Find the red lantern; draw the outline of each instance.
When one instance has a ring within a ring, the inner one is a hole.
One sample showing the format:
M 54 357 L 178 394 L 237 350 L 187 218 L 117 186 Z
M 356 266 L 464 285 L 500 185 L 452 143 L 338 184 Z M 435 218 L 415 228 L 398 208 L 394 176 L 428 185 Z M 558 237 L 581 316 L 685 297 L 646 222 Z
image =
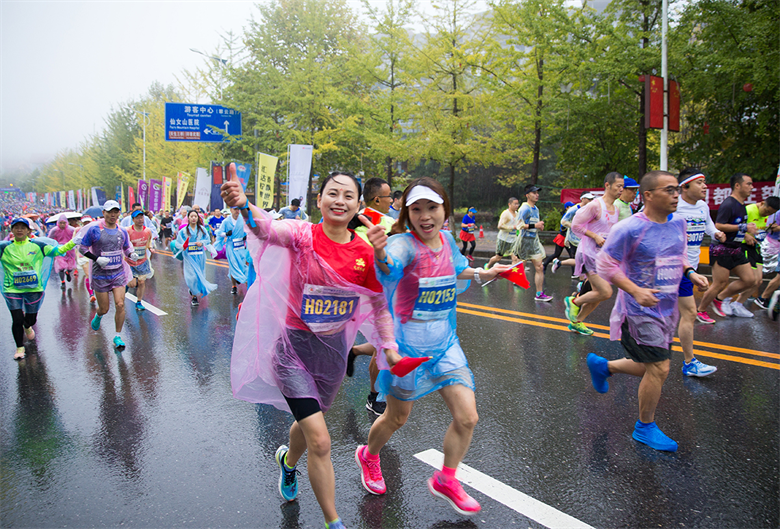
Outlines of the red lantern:
M 743 85 L 743 91 L 747 92 L 751 92 L 753 90 L 753 86 L 752 83 L 747 83 Z

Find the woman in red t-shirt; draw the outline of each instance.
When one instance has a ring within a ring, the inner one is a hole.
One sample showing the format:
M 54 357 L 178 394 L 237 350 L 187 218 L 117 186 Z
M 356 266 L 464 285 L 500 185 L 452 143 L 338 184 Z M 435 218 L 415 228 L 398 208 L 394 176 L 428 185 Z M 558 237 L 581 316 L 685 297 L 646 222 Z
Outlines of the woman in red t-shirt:
M 345 374 L 348 353 L 360 326 L 366 320 L 373 329 L 361 328 L 377 350 L 383 350 L 388 364 L 393 366 L 400 359 L 393 335 L 393 324 L 381 286 L 376 277 L 373 249 L 347 227 L 358 211 L 361 188 L 354 175 L 343 172 L 333 172 L 323 181 L 317 201 L 324 222 L 316 225 L 296 219 L 273 221 L 269 214 L 249 203 L 232 164 L 228 168 L 229 179 L 222 187 L 222 199 L 231 207 L 239 207 L 246 222 L 247 246 L 256 268 L 258 279 L 248 290 L 239 315 L 232 352 L 231 375 L 234 397 L 252 402 L 271 404 L 294 415 L 289 446 L 280 446 L 276 453 L 276 461 L 281 473 L 278 489 L 285 500 L 292 501 L 298 493 L 295 464 L 308 449 L 307 464 L 310 481 L 329 528 L 343 527 L 335 509 L 335 479 L 330 454 L 331 441 L 323 415 L 331 406 Z

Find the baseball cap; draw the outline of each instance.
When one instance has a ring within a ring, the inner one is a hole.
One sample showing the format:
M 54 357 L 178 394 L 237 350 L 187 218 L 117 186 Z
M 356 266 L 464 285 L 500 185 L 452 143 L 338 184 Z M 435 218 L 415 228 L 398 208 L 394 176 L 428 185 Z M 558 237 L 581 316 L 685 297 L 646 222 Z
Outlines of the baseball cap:
M 409 206 L 419 200 L 426 199 L 438 204 L 443 204 L 443 198 L 437 193 L 429 187 L 421 185 L 418 185 L 413 187 L 407 196 L 406 201 L 406 206 Z
M 525 187 L 525 194 L 531 193 L 533 192 L 537 192 L 541 190 L 541 188 L 535 185 L 531 184 L 530 184 Z
M 625 176 L 624 177 L 624 188 L 632 189 L 637 188 L 639 188 L 639 184 L 633 179 L 629 177 Z
M 595 199 L 595 195 L 592 193 L 587 191 L 582 193 L 580 198 L 583 199 Z
M 144 212 L 141 210 L 136 210 L 131 213 L 131 218 L 134 218 L 140 215 L 144 215 Z
M 574 204 L 574 203 L 570 201 L 568 201 L 564 203 L 564 207 L 567 209 L 575 205 Z
M 468 209 L 468 212 L 473 213 L 477 213 L 477 209 L 473 207 L 472 207 Z
M 12 227 L 16 224 L 20 223 L 25 224 L 28 228 L 32 229 L 31 223 L 29 219 L 21 217 L 17 218 L 16 218 L 12 221 L 10 226 Z
M 109 211 L 114 209 L 121 210 L 121 206 L 120 205 L 117 201 L 113 200 L 109 200 L 104 203 L 103 207 L 103 211 Z

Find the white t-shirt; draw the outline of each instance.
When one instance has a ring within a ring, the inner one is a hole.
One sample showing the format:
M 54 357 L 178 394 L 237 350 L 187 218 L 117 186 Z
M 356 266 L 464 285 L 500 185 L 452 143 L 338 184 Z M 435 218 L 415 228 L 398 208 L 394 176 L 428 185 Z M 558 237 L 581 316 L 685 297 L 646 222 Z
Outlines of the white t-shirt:
M 681 215 L 685 218 L 687 225 L 687 256 L 691 267 L 697 268 L 699 263 L 700 249 L 705 233 L 713 238 L 717 230 L 711 218 L 707 204 L 700 199 L 695 205 L 691 205 L 680 197 L 678 204 L 677 213 Z

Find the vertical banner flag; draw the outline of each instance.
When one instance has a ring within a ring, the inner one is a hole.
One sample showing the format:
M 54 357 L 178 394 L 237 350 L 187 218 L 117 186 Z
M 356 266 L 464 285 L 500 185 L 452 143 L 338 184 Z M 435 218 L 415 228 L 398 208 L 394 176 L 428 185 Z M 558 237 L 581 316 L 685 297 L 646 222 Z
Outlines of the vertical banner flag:
M 288 180 L 289 186 L 288 191 L 287 205 L 289 206 L 292 199 L 297 198 L 300 200 L 300 206 L 302 210 L 306 211 L 306 205 L 308 194 L 308 184 L 311 167 L 313 150 L 313 146 L 309 145 L 302 145 L 290 144 L 288 147 Z
M 149 183 L 143 180 L 138 180 L 138 194 L 137 201 L 141 203 L 143 209 L 148 205 L 149 189 Z
M 657 76 L 643 75 L 645 85 L 644 89 L 645 105 L 645 128 L 663 129 L 664 100 L 663 85 L 663 78 Z
M 134 186 L 128 186 L 128 210 L 132 209 L 132 204 L 136 203 L 135 195 L 135 191 L 133 187 Z
M 120 199 L 122 199 L 118 202 L 120 203 L 121 211 L 127 211 L 131 208 L 129 208 L 129 204 L 127 204 L 125 200 L 125 196 L 124 185 L 120 184 Z
M 163 177 L 163 210 L 168 210 L 171 206 L 171 199 L 172 179 L 168 177 Z
M 106 199 L 106 195 L 104 190 L 100 187 L 91 187 L 92 201 L 92 206 L 101 206 L 105 203 Z
M 210 202 L 204 206 L 205 205 L 199 204 L 203 209 L 207 209 L 210 211 L 217 209 L 223 209 L 225 205 L 222 199 L 220 190 L 224 177 L 224 168 L 221 164 L 211 161 L 211 171 L 212 187 L 210 193 Z
M 181 207 L 186 196 L 186 193 L 189 185 L 190 175 L 189 173 L 179 172 L 177 178 L 177 196 L 176 202 L 177 204 L 175 209 L 177 210 Z
M 73 190 L 69 190 L 68 193 L 68 208 L 72 210 L 76 210 L 76 204 L 75 195 Z
M 668 130 L 674 132 L 680 132 L 680 92 L 678 83 L 673 80 L 669 80 L 668 93 Z
M 196 184 L 195 193 L 192 206 L 197 205 L 201 207 L 201 211 L 208 208 L 210 204 L 211 190 L 212 189 L 211 178 L 206 168 L 197 168 L 196 173 Z
M 123 197 L 123 187 L 120 183 L 119 185 L 115 186 L 115 195 L 114 200 L 118 202 L 120 206 L 120 211 L 124 211 L 124 204 L 122 199 Z
M 251 175 L 251 171 L 252 165 L 248 164 L 237 163 L 236 168 L 237 176 L 242 185 L 245 192 Z
M 79 211 L 83 211 L 84 207 L 83 206 L 83 199 L 82 190 L 78 188 L 77 193 L 78 209 Z
M 162 183 L 160 180 L 152 179 L 150 182 L 150 190 L 149 209 L 155 213 L 156 213 L 162 209 Z
M 59 203 L 60 207 L 64 208 L 67 207 L 66 191 L 60 191 L 59 196 Z
M 257 153 L 256 163 L 257 169 L 257 175 L 255 189 L 255 205 L 261 209 L 270 208 L 273 206 L 274 191 L 275 173 L 278 161 L 277 157 L 261 153 Z

